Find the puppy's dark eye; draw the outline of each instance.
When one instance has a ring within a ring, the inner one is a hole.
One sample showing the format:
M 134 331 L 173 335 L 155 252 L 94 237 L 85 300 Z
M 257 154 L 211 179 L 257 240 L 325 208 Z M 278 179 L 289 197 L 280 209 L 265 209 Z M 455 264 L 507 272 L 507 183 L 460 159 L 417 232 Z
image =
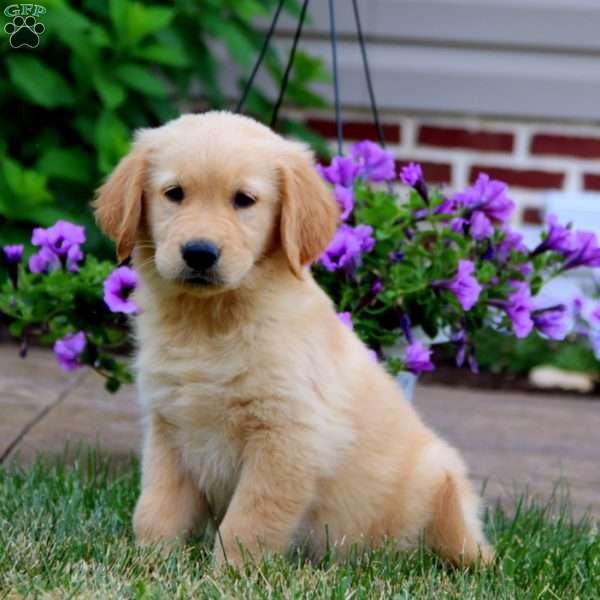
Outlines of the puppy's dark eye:
M 167 189 L 164 193 L 171 201 L 176 202 L 181 202 L 184 198 L 184 192 L 181 186 L 174 186 Z
M 248 208 L 252 206 L 256 203 L 255 199 L 249 195 L 243 192 L 239 191 L 235 195 L 233 199 L 233 204 L 236 209 L 241 209 Z

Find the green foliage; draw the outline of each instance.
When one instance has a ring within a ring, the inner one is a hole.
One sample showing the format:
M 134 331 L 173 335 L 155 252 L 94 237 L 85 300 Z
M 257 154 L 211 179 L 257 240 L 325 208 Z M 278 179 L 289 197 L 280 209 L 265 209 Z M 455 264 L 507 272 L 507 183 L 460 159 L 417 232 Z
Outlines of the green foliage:
M 535 367 L 541 365 L 553 366 L 568 371 L 600 374 L 600 362 L 596 357 L 587 339 L 573 334 L 563 341 L 557 342 L 544 338 L 534 332 L 526 338 L 520 340 L 487 327 L 486 329 L 476 334 L 474 342 L 478 361 L 481 369 L 498 373 L 510 373 L 522 375 L 526 375 Z
M 488 568 L 452 569 L 422 548 L 402 553 L 391 545 L 335 563 L 330 556 L 317 564 L 296 555 L 289 559 L 274 557 L 243 573 L 226 569 L 219 571 L 212 568 L 212 536 L 204 536 L 174 550 L 167 556 L 156 548 L 139 548 L 132 539 L 131 516 L 139 489 L 139 469 L 137 461 L 120 471 L 96 454 L 80 452 L 70 467 L 63 458 L 54 463 L 40 458 L 30 467 L 0 466 L 0 589 L 7 598 L 200 598 L 343 599 L 347 598 L 426 599 L 595 599 L 600 585 L 600 537 L 597 525 L 589 519 L 574 520 L 566 501 L 558 496 L 547 505 L 521 498 L 507 510 L 498 506 L 486 514 L 486 530 L 498 553 L 495 563 Z
M 252 25 L 258 17 L 268 18 L 274 11 L 276 0 L 156 0 L 150 3 L 133 0 L 46 0 L 46 12 L 40 19 L 46 27 L 37 48 L 10 48 L 8 36 L 0 36 L 0 107 L 3 117 L 0 127 L 0 243 L 27 241 L 26 224 L 48 226 L 60 217 L 87 225 L 92 250 L 103 252 L 109 248 L 95 229 L 88 205 L 98 184 L 127 151 L 133 129 L 158 125 L 185 110 L 227 107 L 220 79 L 219 46 L 240 70 L 240 87 L 252 66 L 265 35 Z M 309 89 L 313 82 L 328 78 L 320 62 L 301 52 L 297 56 L 285 101 L 298 106 L 323 106 L 323 101 Z M 252 89 L 246 109 L 260 120 L 269 121 L 273 102 L 260 89 Z M 282 59 L 272 48 L 266 56 L 266 71 L 277 87 L 283 73 Z M 280 129 L 298 136 L 309 137 L 301 125 L 283 122 Z M 297 15 L 297 1 L 286 2 L 287 11 Z

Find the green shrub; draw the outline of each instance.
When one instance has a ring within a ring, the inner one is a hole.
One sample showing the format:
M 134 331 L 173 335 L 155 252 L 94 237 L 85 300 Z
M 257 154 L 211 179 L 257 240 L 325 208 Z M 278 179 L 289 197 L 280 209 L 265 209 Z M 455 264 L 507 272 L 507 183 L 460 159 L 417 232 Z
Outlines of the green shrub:
M 46 0 L 46 13 L 38 19 L 46 26 L 37 48 L 12 48 L 6 35 L 0 36 L 0 107 L 3 117 L 0 132 L 0 243 L 25 242 L 31 225 L 48 226 L 61 217 L 87 225 L 91 249 L 102 254 L 108 248 L 93 225 L 88 205 L 95 187 L 127 150 L 133 128 L 157 125 L 177 115 L 182 109 L 219 108 L 227 105 L 219 80 L 220 66 L 213 49 L 220 42 L 243 76 L 248 76 L 264 36 L 251 25 L 257 16 L 271 16 L 276 0 L 188 0 L 143 2 L 131 0 L 86 0 L 77 3 L 69 0 Z M 285 99 L 298 106 L 323 106 L 322 100 L 309 90 L 311 82 L 327 78 L 319 61 L 299 52 Z M 248 98 L 246 109 L 258 118 L 269 121 L 272 101 L 255 88 Z M 280 58 L 272 50 L 266 56 L 264 68 L 275 82 L 280 82 L 283 70 Z M 283 131 L 309 135 L 300 125 L 283 122 Z M 293 1 L 285 3 L 288 11 L 297 14 L 298 5 Z

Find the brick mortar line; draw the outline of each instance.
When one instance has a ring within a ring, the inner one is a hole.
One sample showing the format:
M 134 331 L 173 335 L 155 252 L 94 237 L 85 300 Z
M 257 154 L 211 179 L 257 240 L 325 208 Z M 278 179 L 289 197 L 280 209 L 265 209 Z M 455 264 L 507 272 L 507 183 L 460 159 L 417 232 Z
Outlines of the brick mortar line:
M 83 372 L 77 377 L 60 392 L 55 400 L 42 408 L 21 430 L 6 448 L 0 456 L 0 464 L 2 464 L 18 446 L 28 433 L 50 413 L 55 408 L 67 398 L 86 378 L 89 373 Z

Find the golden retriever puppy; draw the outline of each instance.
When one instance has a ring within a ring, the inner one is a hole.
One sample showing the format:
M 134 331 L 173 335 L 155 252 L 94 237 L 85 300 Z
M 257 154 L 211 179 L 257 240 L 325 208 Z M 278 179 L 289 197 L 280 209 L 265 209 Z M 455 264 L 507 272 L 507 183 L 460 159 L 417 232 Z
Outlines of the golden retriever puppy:
M 142 310 L 137 319 L 137 383 L 146 421 L 142 490 L 134 515 L 134 531 L 140 543 L 157 543 L 182 538 L 206 522 L 211 512 L 220 524 L 221 542 L 215 543 L 215 562 L 241 564 L 246 553 L 255 558 L 302 544 L 313 557 L 321 557 L 329 544 L 342 556 L 354 543 L 367 549 L 392 538 L 405 548 L 423 540 L 450 562 L 466 564 L 491 557 L 478 516 L 479 503 L 458 453 L 427 428 L 381 366 L 373 362 L 361 341 L 338 320 L 331 301 L 313 280 L 308 266 L 322 254 L 337 227 L 337 204 L 314 168 L 312 155 L 303 145 L 286 140 L 249 118 L 220 111 L 199 115 L 185 115 L 159 128 L 138 131 L 132 149 L 100 189 L 95 204 L 99 224 L 116 243 L 120 260 L 130 255 L 142 281 L 135 297 Z

